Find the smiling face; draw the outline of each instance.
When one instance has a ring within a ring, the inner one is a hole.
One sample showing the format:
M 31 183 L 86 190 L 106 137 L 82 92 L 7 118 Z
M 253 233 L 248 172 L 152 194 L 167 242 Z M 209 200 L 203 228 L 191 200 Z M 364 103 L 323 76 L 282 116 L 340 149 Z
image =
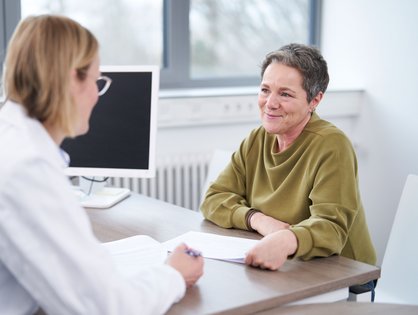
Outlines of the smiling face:
M 262 123 L 267 132 L 276 135 L 279 141 L 282 139 L 289 139 L 285 142 L 292 142 L 300 134 L 310 118 L 312 113 L 322 96 L 322 92 L 309 103 L 307 100 L 307 94 L 302 85 L 303 81 L 302 76 L 297 69 L 273 61 L 266 69 L 263 76 L 258 97 L 258 102 Z

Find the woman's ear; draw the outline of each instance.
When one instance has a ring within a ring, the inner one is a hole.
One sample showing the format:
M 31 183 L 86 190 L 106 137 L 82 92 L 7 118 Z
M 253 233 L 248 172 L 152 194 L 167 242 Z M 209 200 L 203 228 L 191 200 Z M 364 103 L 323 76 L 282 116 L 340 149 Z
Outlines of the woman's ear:
M 323 92 L 319 92 L 311 101 L 309 104 L 309 109 L 311 113 L 313 112 L 321 101 L 323 97 Z

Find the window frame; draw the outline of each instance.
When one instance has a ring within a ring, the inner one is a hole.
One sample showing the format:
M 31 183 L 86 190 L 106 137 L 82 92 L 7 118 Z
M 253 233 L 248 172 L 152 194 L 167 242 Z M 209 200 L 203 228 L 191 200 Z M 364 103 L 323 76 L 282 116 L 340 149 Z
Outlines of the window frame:
M 190 52 L 189 45 L 190 41 L 189 24 L 189 18 L 190 0 L 163 0 L 163 56 L 160 80 L 160 89 L 185 89 L 202 88 L 255 86 L 259 83 L 258 73 L 251 77 L 239 77 L 192 79 L 190 76 Z M 15 28 L 21 17 L 21 5 L 20 1 L 12 0 L 0 0 L 0 16 L 3 20 L 0 24 L 0 46 L 1 51 L 0 58 L 1 62 L 0 69 L 1 74 L 7 44 Z M 309 23 L 310 29 L 309 40 L 309 44 L 320 47 L 321 12 L 322 4 L 322 0 L 310 0 L 310 19 Z
M 21 10 L 20 1 L 8 0 L 0 0 L 0 20 L 1 18 L 0 27 L 0 73 L 2 78 L 3 69 L 3 65 L 5 57 L 7 45 L 9 40 L 12 35 L 15 28 L 21 16 Z

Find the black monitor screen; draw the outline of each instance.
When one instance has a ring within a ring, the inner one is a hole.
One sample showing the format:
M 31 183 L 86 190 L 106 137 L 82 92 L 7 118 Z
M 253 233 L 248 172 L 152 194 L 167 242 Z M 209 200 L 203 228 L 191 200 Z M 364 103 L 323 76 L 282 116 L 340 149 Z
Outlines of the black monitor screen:
M 118 69 L 106 72 L 106 67 L 102 67 L 102 74 L 111 78 L 112 82 L 106 93 L 100 97 L 92 112 L 90 120 L 90 128 L 87 134 L 71 139 L 66 139 L 61 146 L 70 156 L 70 167 L 68 171 L 69 175 L 148 177 L 154 175 L 149 173 L 154 173 L 153 164 L 155 143 L 156 121 L 154 116 L 158 89 L 154 86 L 158 77 L 158 72 L 150 70 L 139 71 L 124 67 L 112 67 Z

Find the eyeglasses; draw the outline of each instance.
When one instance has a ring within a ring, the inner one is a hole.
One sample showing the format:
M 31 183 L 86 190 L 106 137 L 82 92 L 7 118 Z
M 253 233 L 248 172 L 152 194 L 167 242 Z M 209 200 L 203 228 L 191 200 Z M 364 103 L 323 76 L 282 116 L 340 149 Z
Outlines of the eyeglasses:
M 101 96 L 106 93 L 110 86 L 112 82 L 112 79 L 106 76 L 100 76 L 96 81 L 98 89 L 98 95 Z

